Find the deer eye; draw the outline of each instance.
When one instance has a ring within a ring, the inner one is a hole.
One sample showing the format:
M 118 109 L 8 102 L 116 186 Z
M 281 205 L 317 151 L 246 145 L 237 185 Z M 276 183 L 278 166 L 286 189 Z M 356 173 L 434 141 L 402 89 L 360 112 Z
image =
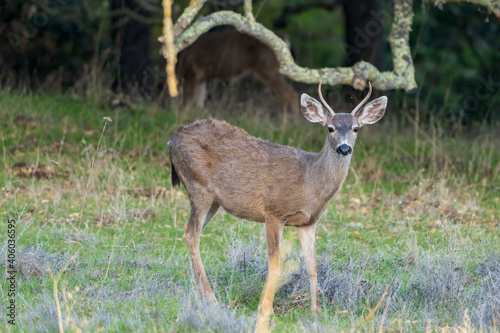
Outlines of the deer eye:
M 332 133 L 336 130 L 334 128 L 329 126 L 328 129 L 329 133 Z
M 359 128 L 360 127 L 354 127 L 353 130 L 354 132 L 358 132 Z

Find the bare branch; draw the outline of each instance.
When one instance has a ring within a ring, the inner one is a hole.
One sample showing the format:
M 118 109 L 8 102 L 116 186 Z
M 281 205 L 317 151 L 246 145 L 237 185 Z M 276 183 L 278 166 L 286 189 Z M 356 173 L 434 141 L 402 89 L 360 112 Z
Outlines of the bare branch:
M 246 18 L 252 21 L 255 20 L 254 15 L 253 17 L 252 0 L 244 0 L 244 9 Z
M 177 86 L 177 82 L 175 74 L 175 67 L 177 59 L 174 43 L 173 23 L 171 17 L 171 0 L 163 0 L 164 20 L 163 32 L 164 38 L 167 57 L 166 58 L 166 64 L 167 82 L 169 90 L 170 96 L 175 97 L 178 95 Z
M 467 2 L 479 5 L 486 7 L 489 11 L 493 13 L 499 18 L 500 18 L 500 1 L 498 0 L 427 0 L 427 2 L 431 2 L 436 6 L 441 9 L 442 9 L 443 4 L 455 2 Z
M 380 73 L 372 64 L 362 61 L 357 63 L 352 67 L 345 67 L 314 69 L 306 68 L 296 65 L 285 42 L 261 24 L 232 11 L 218 11 L 198 20 L 176 39 L 176 48 L 178 52 L 191 44 L 202 34 L 219 25 L 231 25 L 241 32 L 251 35 L 269 46 L 275 53 L 281 65 L 280 72 L 294 81 L 308 83 L 317 83 L 321 81 L 330 85 L 351 85 L 356 89 L 363 90 L 368 80 L 372 82 L 374 88 L 381 90 L 400 89 L 413 92 L 417 87 L 414 77 L 414 69 L 409 47 L 409 31 L 413 17 L 412 0 L 395 0 L 395 14 L 391 34 L 389 38 L 393 54 L 394 70 Z
M 123 7 L 123 8 L 118 9 L 110 11 L 108 15 L 113 16 L 117 16 L 128 19 L 131 19 L 144 24 L 151 25 L 155 25 L 160 23 L 161 22 L 157 19 L 153 18 L 149 18 L 140 14 L 139 14 L 135 11 L 131 9 Z M 118 25 L 119 26 L 122 24 Z
M 201 9 L 204 4 L 207 0 L 191 0 L 189 7 L 186 8 L 175 24 L 174 29 L 174 36 L 175 38 L 179 37 L 190 24 Z

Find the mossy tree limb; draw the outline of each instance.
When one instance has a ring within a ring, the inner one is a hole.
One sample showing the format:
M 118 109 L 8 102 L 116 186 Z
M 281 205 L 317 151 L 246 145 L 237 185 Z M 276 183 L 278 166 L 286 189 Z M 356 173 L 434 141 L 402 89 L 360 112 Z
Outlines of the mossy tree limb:
M 191 24 L 194 18 L 198 13 L 204 4 L 208 0 L 191 0 L 190 5 L 185 9 L 183 13 L 178 19 L 174 26 L 174 37 L 176 38 L 183 33 L 186 28 Z
M 254 20 L 252 4 L 252 0 L 244 0 L 244 7 L 245 17 L 250 20 Z
M 381 90 L 402 89 L 413 91 L 417 87 L 414 78 L 414 71 L 408 43 L 409 37 L 409 31 L 413 14 L 411 6 L 412 0 L 395 0 L 395 16 L 393 26 L 394 33 L 391 34 L 390 41 L 394 57 L 395 71 L 379 72 L 372 64 L 362 61 L 357 63 L 352 67 L 345 67 L 314 69 L 302 67 L 296 64 L 285 42 L 261 24 L 240 14 L 230 11 L 219 11 L 199 19 L 195 22 L 176 39 L 175 45 L 178 52 L 190 45 L 202 34 L 219 25 L 232 25 L 238 30 L 259 39 L 273 50 L 281 64 L 280 72 L 294 81 L 308 83 L 321 83 L 332 85 L 350 85 L 361 90 L 365 88 L 367 81 L 371 81 L 374 88 Z
M 350 85 L 359 90 L 363 90 L 369 80 L 375 89 L 381 90 L 404 89 L 409 92 L 414 91 L 417 87 L 414 75 L 414 68 L 409 45 L 409 34 L 413 20 L 412 0 L 394 0 L 394 17 L 390 34 L 388 39 L 391 47 L 394 67 L 392 71 L 381 72 L 373 65 L 362 60 L 351 67 L 341 67 L 314 69 L 299 66 L 295 62 L 285 42 L 261 24 L 255 21 L 253 17 L 251 0 L 244 0 L 245 16 L 231 11 L 219 11 L 198 19 L 190 26 L 192 21 L 206 0 L 192 0 L 190 5 L 175 24 L 174 30 L 176 39 L 175 44 L 176 52 L 180 52 L 195 41 L 199 36 L 216 26 L 223 25 L 232 25 L 238 30 L 254 37 L 266 44 L 274 51 L 280 63 L 280 72 L 294 81 L 308 83 L 317 83 L 322 82 L 329 85 Z M 471 2 L 484 5 L 491 11 L 498 15 L 500 11 L 500 0 L 431 0 L 437 5 L 450 1 L 461 2 Z
M 499 18 L 500 18 L 500 0 L 427 0 L 427 2 L 431 2 L 436 6 L 441 9 L 442 9 L 443 4 L 446 4 L 456 2 L 467 2 L 483 6 L 487 8 L 487 9 Z

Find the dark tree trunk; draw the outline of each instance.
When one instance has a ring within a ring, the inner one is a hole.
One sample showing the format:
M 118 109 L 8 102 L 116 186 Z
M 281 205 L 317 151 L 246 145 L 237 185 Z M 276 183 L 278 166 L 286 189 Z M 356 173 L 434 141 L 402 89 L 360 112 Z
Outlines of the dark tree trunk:
M 384 28 L 386 15 L 382 11 L 381 0 L 342 0 L 345 20 L 345 45 L 346 65 L 351 66 L 360 61 L 366 61 L 374 65 L 380 71 L 385 70 L 384 55 L 385 48 L 387 44 L 384 34 Z M 344 86 L 343 89 L 345 101 L 353 106 L 356 104 L 356 101 L 365 96 L 366 92 L 360 92 L 349 86 Z M 372 96 L 376 97 L 380 95 L 379 91 L 375 90 Z
M 384 70 L 383 56 L 384 46 L 384 25 L 382 11 L 382 7 L 379 0 L 342 0 L 344 10 L 346 33 L 346 51 L 347 65 L 352 66 L 357 62 L 363 60 L 372 63 L 379 70 Z
M 119 15 L 114 14 L 124 9 L 132 11 L 146 20 L 150 17 L 150 13 L 139 5 L 135 0 L 110 0 L 110 7 L 113 14 L 111 36 L 118 51 L 118 61 L 119 66 L 118 77 L 114 85 L 114 90 L 120 90 L 128 94 L 140 95 L 142 98 L 149 94 L 146 87 L 148 78 L 148 72 L 151 72 L 150 59 L 150 46 L 151 34 L 150 27 L 147 23 L 138 21 L 124 13 Z

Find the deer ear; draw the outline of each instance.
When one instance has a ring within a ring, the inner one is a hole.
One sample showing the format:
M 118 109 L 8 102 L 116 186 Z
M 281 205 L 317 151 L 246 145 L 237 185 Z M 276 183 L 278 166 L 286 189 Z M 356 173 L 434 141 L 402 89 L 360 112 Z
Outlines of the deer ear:
M 385 112 L 387 104 L 387 99 L 386 95 L 376 99 L 369 103 L 363 108 L 361 112 L 358 111 L 355 116 L 360 124 L 361 126 L 366 125 L 373 124 L 380 120 L 383 116 Z
M 325 111 L 321 103 L 306 94 L 301 94 L 301 110 L 305 118 L 311 122 L 316 123 L 321 123 L 324 125 L 327 123 L 328 119 L 325 113 Z

